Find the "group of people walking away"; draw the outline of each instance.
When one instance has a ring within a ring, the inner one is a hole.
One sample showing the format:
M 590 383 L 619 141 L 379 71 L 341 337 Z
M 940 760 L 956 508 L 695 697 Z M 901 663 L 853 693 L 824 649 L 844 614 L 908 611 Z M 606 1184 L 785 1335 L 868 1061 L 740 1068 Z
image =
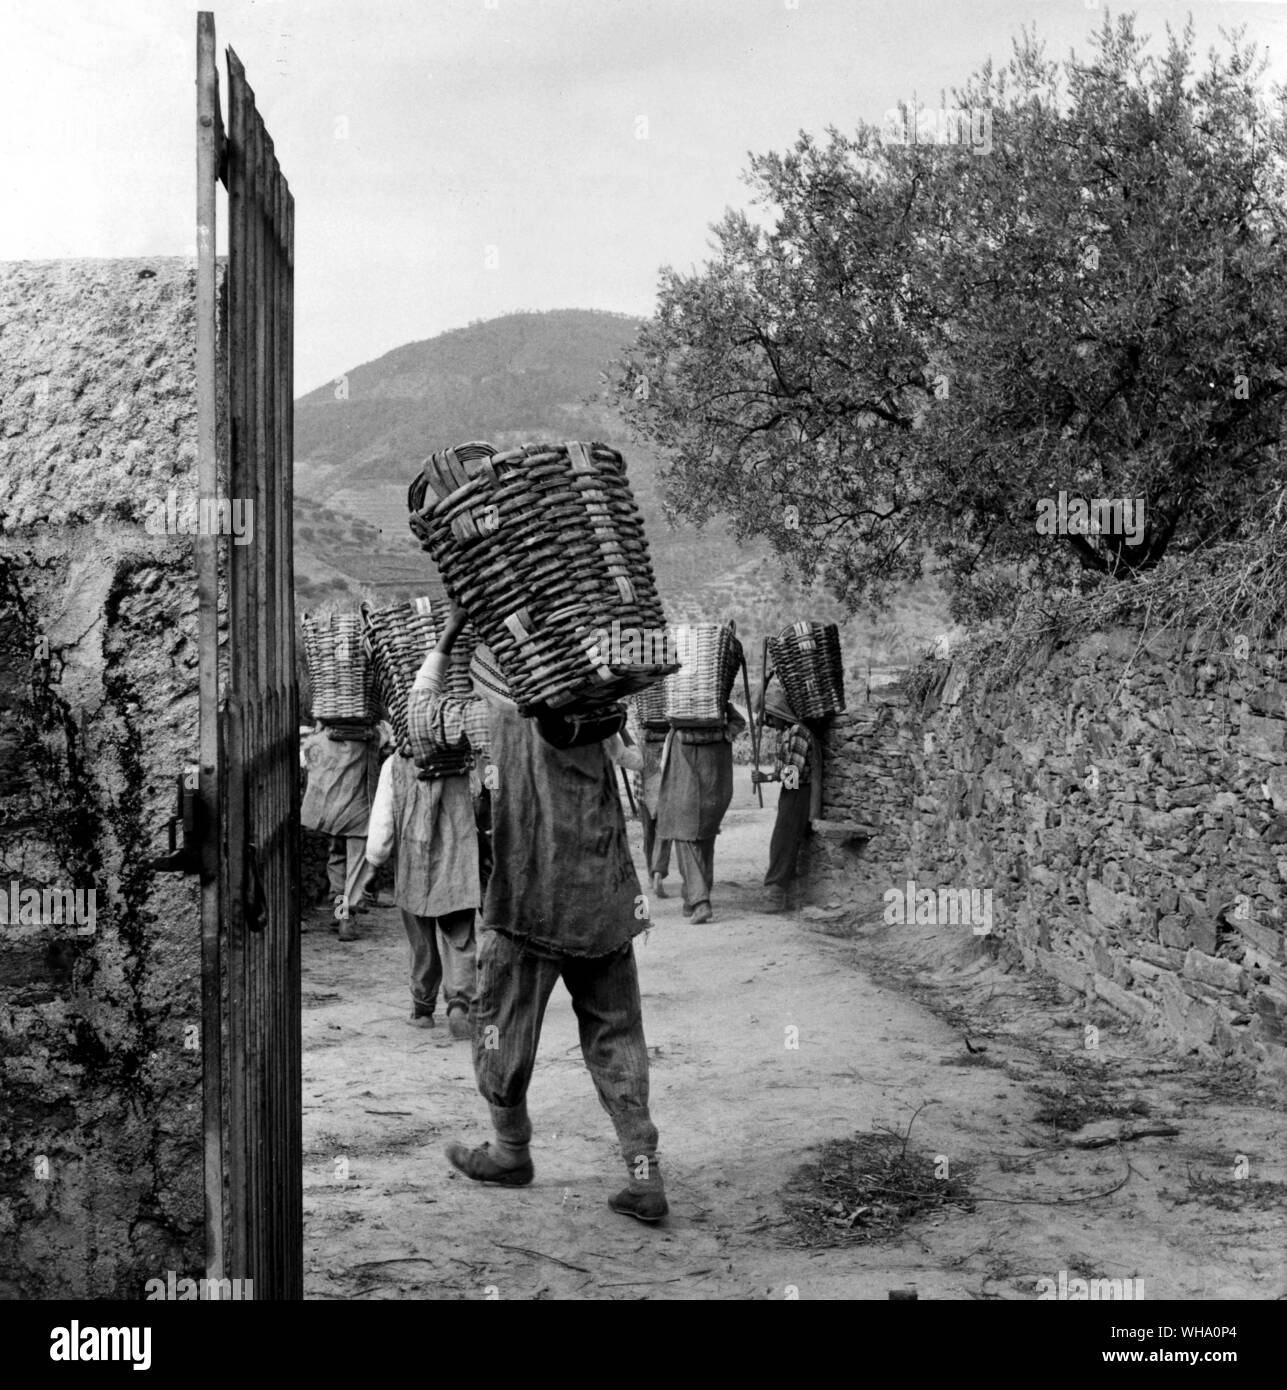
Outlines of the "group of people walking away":
M 328 838 L 327 874 L 333 903 L 333 927 L 342 942 L 357 940 L 355 918 L 375 904 L 369 887 L 381 866 L 395 860 L 394 898 L 409 942 L 411 1009 L 408 1021 L 417 1028 L 434 1028 L 439 994 L 443 996 L 451 1038 L 467 1041 L 475 989 L 475 919 L 489 871 L 488 794 L 479 771 L 432 778 L 419 770 L 409 752 L 397 749 L 388 723 L 323 723 L 305 736 L 300 757 L 308 780 L 301 808 L 301 825 Z
M 622 705 L 590 717 L 522 717 L 487 646 L 477 646 L 471 662 L 472 696 L 448 692 L 447 673 L 452 648 L 468 616 L 456 605 L 407 696 L 408 744 L 395 749 L 387 725 L 358 730 L 321 727 L 306 738 L 302 757 L 309 774 L 303 825 L 332 837 L 328 869 L 340 939 L 355 939 L 354 919 L 375 869 L 396 857 L 395 899 L 410 944 L 411 1024 L 433 1028 L 440 991 L 451 1037 L 472 1040 L 476 1082 L 489 1110 L 491 1136 L 478 1144 L 451 1143 L 445 1153 L 454 1167 L 476 1182 L 521 1187 L 534 1178 L 527 1096 L 549 995 L 560 978 L 571 996 L 586 1066 L 617 1133 L 627 1184 L 608 1201 L 613 1211 L 656 1224 L 668 1211 L 649 1099 L 649 1070 L 633 941 L 652 924 L 629 846 L 616 768 L 636 771 L 649 889 L 663 899 L 673 849 L 682 884 L 683 914 L 695 925 L 713 920 L 714 844 L 733 793 L 733 742 L 748 724 L 730 702 L 718 726 L 643 732 L 639 746 L 629 745 Z M 771 910 L 785 908 L 798 852 L 820 792 L 817 730 L 796 719 L 781 687 L 770 684 L 761 694 L 761 721 L 779 732 L 773 774 L 782 786 L 765 882 Z M 468 750 L 474 766 L 468 774 L 429 777 L 417 764 Z

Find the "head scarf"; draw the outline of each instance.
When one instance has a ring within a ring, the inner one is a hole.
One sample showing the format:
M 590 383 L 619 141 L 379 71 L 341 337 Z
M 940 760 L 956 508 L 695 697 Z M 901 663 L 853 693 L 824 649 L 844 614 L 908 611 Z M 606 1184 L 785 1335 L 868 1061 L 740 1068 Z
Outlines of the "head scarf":
M 785 692 L 778 681 L 772 680 L 764 697 L 763 709 L 766 717 L 777 719 L 788 726 L 799 722 L 786 697 Z

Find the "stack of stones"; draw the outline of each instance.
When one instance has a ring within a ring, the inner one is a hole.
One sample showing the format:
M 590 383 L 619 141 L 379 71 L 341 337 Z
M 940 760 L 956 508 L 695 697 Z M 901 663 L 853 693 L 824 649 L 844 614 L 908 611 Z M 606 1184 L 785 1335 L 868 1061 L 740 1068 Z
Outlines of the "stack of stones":
M 911 860 L 913 840 L 911 810 L 913 717 L 897 687 L 887 687 L 864 703 L 851 705 L 825 724 L 822 817 L 828 833 L 813 837 L 808 846 L 808 873 L 827 883 L 828 897 L 846 898 L 853 890 L 888 887 L 889 865 Z M 844 831 L 849 826 L 875 828 L 878 835 L 868 844 Z
M 998 691 L 953 665 L 922 708 L 890 703 L 873 719 L 867 706 L 834 721 L 824 765 L 824 818 L 876 821 L 882 832 L 864 851 L 863 875 L 891 886 L 910 876 L 921 886 L 991 888 L 995 935 L 1019 951 L 1027 965 L 1052 974 L 1077 993 L 1202 1055 L 1287 1067 L 1287 958 L 1284 954 L 1287 892 L 1287 638 L 1162 636 L 1143 641 L 1135 629 L 1088 636 Z M 843 873 L 837 851 L 823 849 L 812 857 L 814 873 Z

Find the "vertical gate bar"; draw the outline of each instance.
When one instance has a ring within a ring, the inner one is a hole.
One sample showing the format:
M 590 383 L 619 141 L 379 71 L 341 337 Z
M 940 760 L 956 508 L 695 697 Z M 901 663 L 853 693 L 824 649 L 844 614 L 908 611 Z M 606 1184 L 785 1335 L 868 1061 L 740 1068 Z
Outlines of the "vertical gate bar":
M 289 315 L 289 279 L 285 250 L 287 199 L 285 179 L 279 174 L 276 193 L 278 206 L 276 364 L 275 387 L 279 404 L 278 435 L 279 570 L 282 595 L 279 612 L 281 721 L 288 741 L 283 750 L 281 892 L 281 1033 L 283 1084 L 281 1137 L 283 1166 L 282 1176 L 283 1252 L 286 1265 L 287 1297 L 302 1299 L 302 1216 L 294 1201 L 295 1184 L 291 1132 L 302 1119 L 302 1094 L 297 1089 L 291 1047 L 292 1016 L 298 1016 L 299 1006 L 291 970 L 291 944 L 300 928 L 293 911 L 292 881 L 294 874 L 298 820 L 292 817 L 291 783 L 298 783 L 297 756 L 298 720 L 290 690 L 294 677 L 294 627 L 289 575 L 292 567 L 293 535 L 287 419 L 294 403 L 285 392 Z
M 293 1247 L 294 1220 L 290 1205 L 290 1112 L 293 1102 L 288 1045 L 290 998 L 288 940 L 295 927 L 289 916 L 290 823 L 287 778 L 292 774 L 290 753 L 298 741 L 297 725 L 290 724 L 290 706 L 285 689 L 286 670 L 284 657 L 290 646 L 284 572 L 293 541 L 290 515 L 285 506 L 284 414 L 291 407 L 281 396 L 284 269 L 281 247 L 282 177 L 278 166 L 274 181 L 275 232 L 274 245 L 274 284 L 273 389 L 276 406 L 275 464 L 277 619 L 277 715 L 281 740 L 278 764 L 279 851 L 275 861 L 277 872 L 277 1006 L 280 1092 L 277 1131 L 280 1161 L 278 1198 L 280 1247 L 284 1297 L 298 1298 Z
M 264 522 L 260 561 L 266 592 L 261 627 L 261 677 L 265 691 L 275 689 L 278 683 L 278 667 L 276 646 L 278 605 L 281 597 L 276 568 L 276 505 L 277 487 L 275 361 L 273 338 L 275 327 L 275 282 L 276 240 L 274 202 L 278 171 L 271 135 L 264 131 L 263 244 L 264 255 L 259 309 L 262 328 L 263 414 L 261 426 L 264 453 L 263 486 Z
M 251 1209 L 248 1214 L 253 1275 L 257 1285 L 266 1288 L 269 1299 L 276 1296 L 264 1249 L 265 1223 L 271 1219 L 267 1206 L 264 1120 L 263 935 L 259 847 L 263 845 L 263 785 L 262 634 L 264 601 L 261 545 L 255 545 L 245 557 L 251 601 L 251 624 L 243 634 L 248 670 L 246 694 L 251 708 L 251 748 L 247 858 L 255 870 L 247 889 L 254 889 L 258 929 L 245 935 L 250 986 L 247 1057 L 249 1073 L 247 1127 L 251 1145 Z M 257 511 L 263 495 L 262 372 L 262 274 L 263 252 L 262 177 L 262 126 L 252 89 L 247 88 L 249 153 L 247 176 L 250 193 L 247 322 L 249 373 L 247 397 L 247 470 L 244 495 L 255 499 Z
M 302 1121 L 300 1025 L 298 691 L 294 667 L 293 503 L 293 203 L 237 54 L 228 48 L 230 134 L 226 176 L 229 192 L 229 499 L 253 503 L 251 544 L 227 549 L 229 596 L 228 687 L 224 714 L 221 928 L 228 997 L 223 1031 L 228 1065 L 224 1110 L 228 1224 L 225 1276 L 253 1278 L 258 1298 L 302 1297 Z M 263 915 L 256 932 L 246 930 L 250 911 Z
M 256 636 L 258 657 L 257 696 L 260 710 L 257 789 L 257 844 L 260 875 L 262 921 L 257 944 L 260 1076 L 259 1124 L 262 1160 L 262 1259 L 273 1297 L 280 1297 L 280 1276 L 274 1250 L 275 1208 L 275 1175 L 278 1158 L 273 1141 L 273 1095 L 277 1066 L 272 1037 L 273 971 L 272 868 L 274 829 L 271 784 L 272 712 L 271 683 L 271 652 L 266 636 L 275 599 L 267 559 L 268 536 L 262 530 L 257 537 L 255 560 L 261 594 Z M 266 193 L 271 162 L 268 136 L 261 117 L 257 117 L 260 147 L 258 178 L 259 228 L 258 292 L 256 302 L 257 364 L 257 453 L 256 510 L 261 519 L 267 515 L 271 483 L 271 402 L 269 388 L 270 368 L 266 337 L 271 238 Z
M 228 1010 L 230 1194 L 232 1221 L 230 1252 L 231 1277 L 251 1278 L 249 1239 L 250 1156 L 248 1152 L 246 1042 L 247 1008 L 245 905 L 246 788 L 245 773 L 246 733 L 242 703 L 246 686 L 246 637 L 252 614 L 245 564 L 238 547 L 229 547 L 229 686 L 227 700 L 229 740 L 225 789 L 227 801 L 225 841 L 227 896 L 224 907 L 228 953 Z M 247 170 L 248 114 L 243 67 L 230 48 L 228 54 L 231 145 L 228 162 L 230 331 L 229 384 L 231 423 L 229 497 L 245 497 L 247 426 L 247 313 L 250 290 L 247 261 L 250 215 Z
M 272 859 L 275 827 L 272 800 L 272 742 L 271 649 L 267 639 L 275 598 L 266 547 L 271 538 L 262 532 L 257 536 L 256 561 L 261 599 L 257 623 L 258 661 L 257 696 L 260 708 L 260 724 L 257 840 L 263 914 L 258 942 L 260 1034 L 260 1131 L 263 1160 L 263 1263 L 274 1298 L 280 1297 L 280 1273 L 274 1247 L 274 1233 L 277 1222 L 275 1180 L 278 1157 L 273 1140 L 274 1091 L 278 1062 L 273 1046 L 272 1027 L 274 970 L 273 951 Z M 260 166 L 258 178 L 259 200 L 259 272 L 256 311 L 258 375 L 258 392 L 256 512 L 263 518 L 268 515 L 271 490 L 271 425 L 270 364 L 267 339 L 270 268 L 272 250 L 267 188 L 271 170 L 271 141 L 259 116 Z
M 261 867 L 264 890 L 264 924 L 260 941 L 263 1068 L 263 1129 L 265 1160 L 265 1202 L 269 1204 L 264 1256 L 276 1298 L 281 1296 L 280 1264 L 275 1247 L 278 1221 L 276 1183 L 280 1158 L 275 1141 L 275 1111 L 279 1061 L 274 1038 L 275 988 L 276 984 L 273 885 L 276 831 L 273 779 L 275 729 L 272 684 L 273 653 L 269 635 L 275 620 L 276 593 L 271 565 L 272 534 L 269 526 L 261 539 L 257 558 L 261 579 L 259 691 L 263 716 L 261 755 Z M 259 321 L 260 401 L 259 433 L 262 452 L 258 507 L 262 516 L 270 517 L 272 506 L 274 402 L 271 389 L 272 365 L 270 346 L 272 240 L 270 188 L 273 167 L 272 142 L 261 120 L 261 251 Z
M 218 831 L 220 823 L 220 731 L 218 699 L 218 539 L 199 530 L 195 539 L 199 620 L 199 720 L 200 896 L 202 978 L 201 1031 L 206 1277 L 225 1278 L 224 1126 L 222 1089 L 220 904 Z M 215 496 L 218 486 L 216 296 L 217 274 L 217 182 L 222 153 L 214 17 L 209 11 L 197 16 L 197 291 L 198 497 Z
M 300 719 L 295 654 L 297 631 L 295 617 L 293 543 L 294 496 L 293 415 L 293 323 L 294 200 L 287 187 L 283 186 L 284 210 L 283 246 L 285 279 L 282 334 L 283 474 L 284 503 L 289 540 L 284 556 L 284 623 L 286 638 L 285 665 L 288 685 L 288 724 L 292 738 L 292 757 L 290 762 L 288 832 L 288 931 L 286 939 L 287 1075 L 289 1089 L 287 1162 L 288 1194 L 287 1209 L 292 1217 L 289 1238 L 292 1262 L 291 1297 L 303 1298 L 302 1048 L 301 951 L 300 914 L 301 896 L 300 823 L 301 794 L 295 749 Z
M 272 1221 L 270 1179 L 273 1159 L 268 1131 L 268 1092 L 273 1062 L 268 1046 L 266 1016 L 268 928 L 262 920 L 265 912 L 263 866 L 267 829 L 264 818 L 264 757 L 267 711 L 263 688 L 257 684 L 254 694 L 255 802 L 253 852 L 255 857 L 257 910 L 261 913 L 261 927 L 248 938 L 253 961 L 253 983 L 252 1033 L 254 1093 L 251 1112 L 256 1160 L 253 1222 L 257 1288 L 261 1279 L 270 1299 L 279 1297 L 269 1253 L 269 1235 Z
M 261 362 L 261 394 L 263 453 L 262 493 L 258 505 L 257 547 L 264 586 L 264 600 L 260 615 L 262 637 L 261 694 L 264 704 L 262 870 L 264 881 L 266 919 L 261 943 L 264 974 L 264 1129 L 267 1160 L 267 1256 L 277 1297 L 281 1295 L 282 1263 L 279 1236 L 281 1222 L 279 1176 L 282 1159 L 278 1131 L 280 1115 L 280 1042 L 277 1025 L 279 969 L 277 959 L 280 913 L 277 899 L 279 819 L 278 771 L 279 743 L 276 690 L 277 655 L 274 642 L 280 593 L 276 573 L 276 433 L 275 358 L 272 345 L 276 251 L 273 200 L 278 168 L 271 136 L 263 128 L 263 261 L 260 310 L 264 325 Z
M 260 1254 L 263 1211 L 260 1099 L 258 934 L 248 928 L 254 919 L 254 891 L 258 881 L 254 847 L 258 838 L 259 802 L 257 793 L 259 730 L 257 631 L 262 605 L 256 556 L 242 552 L 248 596 L 248 623 L 239 636 L 244 656 L 243 702 L 246 734 L 246 812 L 244 853 L 246 862 L 244 947 L 247 988 L 245 1058 L 247 1079 L 246 1130 L 249 1152 L 248 1203 L 248 1252 L 251 1277 L 273 1297 Z M 246 433 L 245 470 L 242 480 L 242 497 L 256 496 L 259 463 L 258 416 L 259 370 L 256 333 L 256 306 L 259 293 L 258 118 L 252 89 L 247 86 L 247 294 L 245 303 L 247 368 L 245 407 Z
M 252 1151 L 250 1225 L 252 1266 L 257 1284 L 274 1297 L 270 1271 L 263 1257 L 263 1229 L 266 1213 L 264 1170 L 265 1150 L 263 1131 L 262 909 L 259 847 L 262 843 L 262 716 L 260 638 L 264 600 L 258 544 L 245 557 L 252 597 L 251 626 L 243 636 L 247 651 L 248 683 L 246 691 L 250 753 L 248 784 L 249 807 L 246 855 L 253 874 L 248 886 L 247 919 L 259 923 L 258 930 L 247 933 L 246 942 L 250 1003 L 248 1023 L 248 1131 Z M 259 505 L 261 493 L 262 446 L 261 433 L 262 360 L 258 332 L 261 288 L 262 214 L 260 203 L 261 154 L 259 116 L 250 90 L 251 165 L 248 173 L 251 195 L 249 293 L 247 305 L 250 372 L 247 401 L 248 440 L 246 491 Z
M 272 234 L 269 245 L 271 281 L 269 291 L 270 334 L 268 343 L 269 397 L 271 403 L 270 470 L 271 502 L 268 526 L 272 539 L 273 625 L 270 635 L 273 768 L 272 784 L 274 847 L 272 858 L 272 1003 L 274 1206 L 274 1255 L 282 1297 L 294 1297 L 289 1276 L 291 1261 L 287 1235 L 289 1224 L 285 1183 L 288 1155 L 286 1132 L 289 1087 L 285 1073 L 286 1045 L 283 1012 L 286 1007 L 284 937 L 289 928 L 284 900 L 284 856 L 287 852 L 285 793 L 287 739 L 281 690 L 284 593 L 282 583 L 283 539 L 280 477 L 282 468 L 279 335 L 281 279 L 280 234 L 280 167 L 274 158 L 269 192 Z

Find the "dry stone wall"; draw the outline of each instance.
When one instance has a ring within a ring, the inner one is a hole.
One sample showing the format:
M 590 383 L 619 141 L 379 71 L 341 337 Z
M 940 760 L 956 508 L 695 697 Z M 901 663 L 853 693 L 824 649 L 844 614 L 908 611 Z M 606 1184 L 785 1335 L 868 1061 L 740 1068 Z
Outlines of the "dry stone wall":
M 988 690 L 981 675 L 944 661 L 927 699 L 913 704 L 894 692 L 838 718 L 829 733 L 824 776 L 823 833 L 812 841 L 808 864 L 815 888 L 829 895 L 887 893 L 884 911 L 935 922 L 962 890 L 991 894 L 987 936 L 1078 993 L 1190 1052 L 1281 1068 L 1287 1065 L 1287 960 L 1283 954 L 1287 884 L 1287 635 L 1152 636 L 1125 629 L 1096 635 L 1062 650 L 1006 688 Z M 859 840 L 844 828 L 873 822 L 875 837 Z M 962 930 L 979 930 L 979 918 L 962 918 Z

